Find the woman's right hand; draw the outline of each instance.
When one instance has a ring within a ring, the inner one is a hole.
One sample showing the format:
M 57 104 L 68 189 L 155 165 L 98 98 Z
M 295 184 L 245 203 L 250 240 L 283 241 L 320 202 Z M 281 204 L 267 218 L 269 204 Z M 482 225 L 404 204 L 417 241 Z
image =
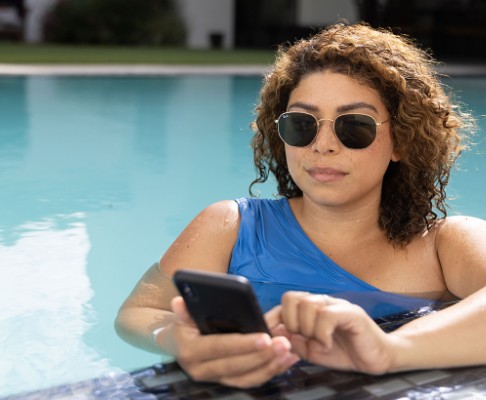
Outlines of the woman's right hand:
M 164 347 L 171 349 L 174 356 L 183 369 L 196 381 L 216 382 L 222 384 L 242 388 L 247 388 L 261 385 L 275 376 L 284 372 L 299 360 L 298 356 L 292 353 L 290 343 L 286 337 L 271 337 L 266 333 L 243 334 L 220 334 L 202 335 L 191 318 L 181 297 L 175 297 L 171 304 L 176 319 L 164 335 Z

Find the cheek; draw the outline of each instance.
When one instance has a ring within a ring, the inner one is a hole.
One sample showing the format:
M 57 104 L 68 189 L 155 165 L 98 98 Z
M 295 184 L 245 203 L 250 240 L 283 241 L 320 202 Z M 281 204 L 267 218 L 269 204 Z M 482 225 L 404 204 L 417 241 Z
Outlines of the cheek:
M 290 147 L 286 145 L 285 150 L 287 165 L 290 174 L 292 177 L 297 168 L 301 161 L 304 157 L 304 153 L 305 153 L 302 149 Z
M 383 162 L 387 164 L 387 166 L 391 159 L 393 161 L 398 161 L 398 154 L 394 152 L 392 139 L 389 129 L 387 131 L 377 137 L 374 144 L 371 149 L 373 153 L 373 157 L 377 157 L 377 159 L 383 159 Z
M 369 153 L 364 159 L 359 161 L 355 160 L 357 165 L 362 166 L 357 169 L 361 169 L 371 176 L 382 179 L 389 165 L 392 160 L 392 150 L 385 149 L 381 148 L 380 150 L 374 150 Z

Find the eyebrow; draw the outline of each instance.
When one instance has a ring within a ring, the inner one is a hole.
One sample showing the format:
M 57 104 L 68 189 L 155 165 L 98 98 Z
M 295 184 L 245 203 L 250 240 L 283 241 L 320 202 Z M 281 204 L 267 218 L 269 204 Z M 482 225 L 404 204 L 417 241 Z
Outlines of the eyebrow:
M 376 107 L 371 104 L 363 102 L 355 102 L 357 103 L 353 103 L 346 105 L 340 106 L 337 108 L 337 112 L 346 112 L 353 111 L 359 109 L 368 109 L 374 111 L 378 115 L 378 111 Z
M 378 110 L 374 105 L 364 102 L 355 102 L 357 103 L 352 103 L 344 105 L 337 107 L 336 111 L 339 113 L 343 113 L 360 109 L 368 109 L 373 111 L 378 114 Z M 319 111 L 318 107 L 314 105 L 302 102 L 297 102 L 290 104 L 288 108 L 290 109 L 295 107 L 303 109 L 310 112 L 315 112 Z

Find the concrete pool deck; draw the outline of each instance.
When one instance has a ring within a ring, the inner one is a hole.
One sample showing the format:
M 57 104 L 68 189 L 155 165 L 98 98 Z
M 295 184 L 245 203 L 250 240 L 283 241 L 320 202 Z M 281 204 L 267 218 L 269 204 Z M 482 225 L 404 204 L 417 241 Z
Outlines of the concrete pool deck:
M 97 65 L 93 64 L 79 65 L 54 65 L 0 64 L 0 76 L 62 75 L 69 76 L 134 76 L 138 75 L 149 76 L 178 75 L 240 75 L 245 76 L 264 75 L 272 67 L 269 65 L 146 65 L 142 64 L 124 65 Z M 467 77 L 482 77 L 486 76 L 486 64 L 477 64 L 443 63 L 438 66 L 437 70 L 441 75 Z
M 234 75 L 262 75 L 269 70 L 270 66 L 260 65 L 217 65 L 145 65 L 141 64 L 127 65 L 97 65 L 93 64 L 81 65 L 33 65 L 11 64 L 0 64 L 0 75 L 62 75 L 115 76 L 148 75 L 152 76 L 175 75 L 219 75 L 223 74 Z

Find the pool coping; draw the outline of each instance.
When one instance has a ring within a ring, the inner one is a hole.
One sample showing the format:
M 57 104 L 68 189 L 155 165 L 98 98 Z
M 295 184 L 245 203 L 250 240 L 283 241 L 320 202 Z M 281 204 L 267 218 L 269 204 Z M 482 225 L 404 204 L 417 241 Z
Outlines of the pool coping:
M 127 76 L 138 75 L 145 76 L 184 75 L 263 75 L 270 70 L 270 66 L 262 65 L 175 65 L 123 64 L 114 65 L 100 64 L 72 65 L 50 65 L 0 64 L 0 75 L 7 75 L 11 76 L 18 75 L 56 75 L 105 76 Z
M 268 65 L 180 65 L 176 64 L 172 65 L 126 64 L 111 65 L 103 64 L 70 65 L 36 64 L 0 64 L 0 76 L 46 76 L 51 75 L 74 76 L 153 76 L 176 75 L 232 75 L 253 76 L 258 75 L 262 76 L 269 72 L 272 66 Z M 486 77 L 486 64 L 476 64 L 442 63 L 437 68 L 437 72 L 442 75 L 458 77 Z

